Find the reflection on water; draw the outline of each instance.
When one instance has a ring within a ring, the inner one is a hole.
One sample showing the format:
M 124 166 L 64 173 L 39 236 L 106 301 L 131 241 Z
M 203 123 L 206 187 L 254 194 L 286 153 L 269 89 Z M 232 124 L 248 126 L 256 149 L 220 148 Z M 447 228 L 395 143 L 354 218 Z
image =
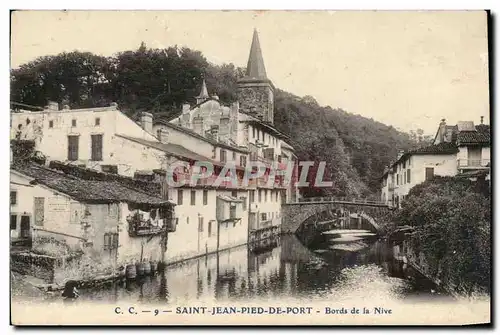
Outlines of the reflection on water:
M 352 252 L 338 250 L 319 253 L 314 253 L 303 246 L 295 236 L 285 236 L 261 246 L 244 246 L 199 258 L 168 266 L 164 273 L 154 276 L 142 278 L 136 281 L 125 281 L 94 289 L 81 289 L 81 300 L 99 300 L 107 302 L 157 302 L 175 304 L 189 301 L 194 302 L 272 300 L 292 298 L 320 299 L 326 297 L 334 299 L 363 298 L 371 299 L 377 297 L 403 300 L 411 296 L 438 297 L 432 292 L 436 289 L 430 282 L 418 276 L 415 272 L 392 259 L 390 251 L 381 241 L 375 241 L 362 251 Z

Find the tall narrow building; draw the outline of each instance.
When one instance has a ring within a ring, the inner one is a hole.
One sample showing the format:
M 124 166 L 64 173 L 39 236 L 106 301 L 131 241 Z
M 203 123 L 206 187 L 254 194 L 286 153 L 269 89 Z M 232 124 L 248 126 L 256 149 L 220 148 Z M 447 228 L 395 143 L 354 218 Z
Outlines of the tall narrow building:
M 257 30 L 254 30 L 252 43 L 249 57 L 247 65 L 246 75 L 238 81 L 238 95 L 239 107 L 241 112 L 255 116 L 265 122 L 273 124 L 274 118 L 273 114 L 274 108 L 274 85 L 267 77 L 260 45 Z

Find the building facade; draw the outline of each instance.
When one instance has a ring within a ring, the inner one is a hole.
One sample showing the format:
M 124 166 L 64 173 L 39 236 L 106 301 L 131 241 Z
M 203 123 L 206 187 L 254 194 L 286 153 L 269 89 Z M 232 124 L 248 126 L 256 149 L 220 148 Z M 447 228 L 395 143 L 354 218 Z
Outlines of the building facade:
M 381 194 L 381 200 L 386 203 L 398 207 L 414 186 L 431 179 L 435 176 L 454 176 L 480 172 L 489 178 L 490 164 L 490 125 L 483 125 L 481 117 L 481 124 L 476 126 L 472 121 L 462 121 L 452 126 L 446 125 L 445 120 L 441 120 L 433 144 L 429 146 L 412 150 L 407 152 L 401 152 L 395 161 L 387 168 L 382 177 Z
M 271 173 L 273 167 L 284 172 L 289 162 L 294 178 L 298 176 L 296 157 L 287 137 L 274 127 L 274 87 L 266 74 L 257 33 L 255 30 L 251 48 L 246 76 L 238 82 L 238 101 L 228 105 L 223 104 L 215 94 L 210 95 L 204 80 L 195 105 L 184 104 L 180 115 L 170 120 L 155 119 L 151 113 L 142 112 L 138 121 L 134 121 L 120 111 L 115 103 L 107 107 L 82 109 L 72 109 L 51 101 L 43 111 L 18 111 L 11 114 L 11 139 L 15 141 L 33 141 L 35 152 L 40 153 L 46 163 L 56 161 L 65 166 L 102 173 L 108 176 L 122 176 L 157 185 L 157 196 L 175 205 L 175 227 L 168 235 L 166 262 L 174 262 L 230 248 L 263 238 L 278 232 L 281 222 L 281 204 L 285 201 L 293 201 L 299 197 L 297 183 L 286 183 L 283 176 L 276 176 Z M 26 234 L 27 226 L 34 227 L 34 217 L 27 218 L 19 195 L 15 198 L 11 190 L 11 201 L 16 219 L 11 218 L 12 238 L 20 238 Z M 188 180 L 200 171 L 200 161 L 213 165 L 212 175 L 192 183 L 185 183 L 172 186 L 166 182 L 171 176 L 175 181 Z M 249 178 L 248 184 L 242 183 L 251 161 L 259 162 L 263 166 L 261 175 Z M 147 212 L 139 216 L 121 207 L 119 214 L 139 220 L 152 221 Z M 30 203 L 25 206 L 33 208 L 33 203 L 39 196 L 24 190 L 22 198 Z M 119 240 L 120 245 L 130 246 L 131 254 L 137 255 L 136 240 Z M 217 177 L 232 174 L 238 183 L 216 183 Z M 67 228 L 57 228 L 70 231 L 70 218 L 56 216 Z M 169 175 L 170 168 L 180 162 L 183 166 Z M 141 252 L 143 258 L 156 256 Z M 49 216 L 44 216 L 44 224 L 48 225 Z M 235 169 L 227 171 L 228 164 Z

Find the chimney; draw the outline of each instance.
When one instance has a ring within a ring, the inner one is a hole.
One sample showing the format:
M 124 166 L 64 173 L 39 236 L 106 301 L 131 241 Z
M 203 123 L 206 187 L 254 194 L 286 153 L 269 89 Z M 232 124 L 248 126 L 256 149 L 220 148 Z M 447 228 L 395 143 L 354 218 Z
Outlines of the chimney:
M 484 120 L 484 116 L 481 116 L 480 119 L 480 123 L 483 124 Z
M 193 118 L 193 131 L 198 134 L 201 135 L 203 135 L 204 130 L 203 123 L 203 119 L 201 116 L 197 116 Z
M 238 112 L 239 108 L 239 104 L 236 100 L 236 102 L 232 103 L 230 107 L 230 128 L 231 136 L 230 136 L 233 142 L 237 144 L 241 142 L 238 141 L 238 134 L 239 116 Z
M 150 113 L 146 112 L 142 112 L 141 114 L 140 123 L 141 127 L 147 132 L 151 134 L 153 131 L 153 115 Z
M 180 123 L 182 127 L 186 128 L 190 128 L 190 112 L 189 114 L 190 109 L 190 105 L 188 104 L 183 104 L 182 113 L 180 120 Z
M 63 111 L 67 111 L 70 110 L 70 106 L 68 105 L 64 105 L 62 109 Z
M 404 152 L 404 150 L 400 150 L 398 151 L 397 160 L 398 160 L 403 156 Z
M 212 139 L 216 141 L 219 141 L 219 126 L 217 125 L 212 125 L 210 130 L 211 136 L 212 134 Z
M 59 105 L 58 103 L 53 101 L 49 101 L 47 106 L 46 109 L 48 109 L 50 111 L 58 111 L 59 109 Z
M 157 136 L 158 140 L 162 143 L 168 143 L 168 136 L 169 134 L 167 130 L 165 129 L 160 128 L 157 132 Z
M 110 106 L 112 110 L 117 110 L 118 108 L 118 104 L 116 102 L 112 102 L 111 101 Z
M 224 143 L 228 143 L 230 138 L 230 115 L 228 114 L 223 114 L 220 119 L 219 134 L 219 141 Z
M 438 141 L 437 143 L 433 143 L 436 144 L 442 143 L 445 141 L 446 129 L 446 123 L 444 118 L 442 118 L 440 123 L 439 126 L 437 139 Z

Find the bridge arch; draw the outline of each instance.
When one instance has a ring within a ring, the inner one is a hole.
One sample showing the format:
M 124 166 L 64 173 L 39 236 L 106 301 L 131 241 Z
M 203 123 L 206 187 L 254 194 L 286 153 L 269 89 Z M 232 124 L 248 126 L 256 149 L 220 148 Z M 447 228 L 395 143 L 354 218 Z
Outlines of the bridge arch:
M 377 203 L 359 203 L 343 201 L 329 200 L 313 201 L 282 204 L 282 211 L 283 215 L 282 220 L 282 233 L 287 234 L 294 234 L 304 222 L 315 217 L 321 218 L 325 212 L 342 211 L 349 213 L 355 213 L 367 222 L 375 231 L 380 232 L 380 219 L 388 213 L 391 209 L 388 205 Z

